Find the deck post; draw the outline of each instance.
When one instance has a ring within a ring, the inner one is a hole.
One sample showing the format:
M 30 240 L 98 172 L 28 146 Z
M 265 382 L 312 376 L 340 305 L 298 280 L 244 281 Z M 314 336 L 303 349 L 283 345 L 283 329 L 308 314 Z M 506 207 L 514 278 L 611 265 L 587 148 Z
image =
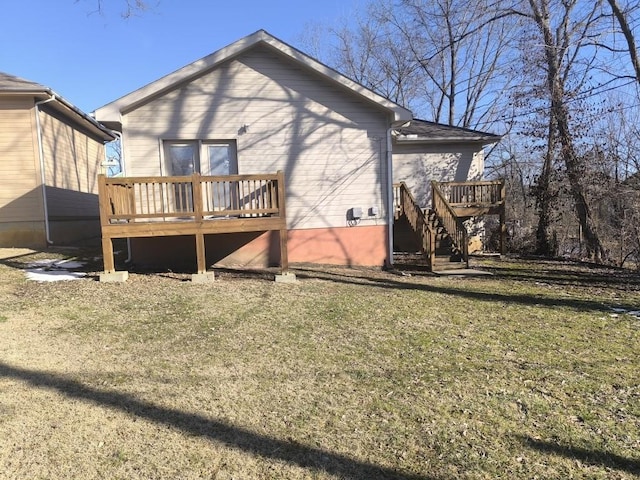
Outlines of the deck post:
M 431 228 L 428 229 L 429 241 L 429 250 L 428 254 L 429 258 L 429 267 L 430 271 L 434 271 L 436 267 L 436 236 L 435 231 Z
M 283 274 L 288 272 L 289 267 L 288 260 L 288 236 L 286 216 L 285 196 L 285 189 L 284 172 L 280 169 L 277 173 L 278 179 L 278 205 L 279 213 L 282 223 L 279 233 L 280 244 L 281 266 L 281 271 Z
M 105 273 L 115 273 L 115 266 L 113 250 L 113 243 L 111 238 L 102 236 L 103 261 Z
M 275 283 L 296 283 L 296 277 L 294 273 L 289 272 L 288 251 L 288 236 L 285 201 L 285 187 L 284 172 L 280 169 L 277 173 L 277 179 L 278 209 L 280 220 L 279 238 L 280 242 L 280 258 L 281 274 L 275 276 Z
M 103 226 L 107 225 L 109 222 L 109 211 L 110 205 L 106 187 L 106 178 L 104 174 L 100 174 L 98 177 L 98 183 L 99 203 L 99 209 L 101 230 L 104 230 Z M 104 273 L 111 273 L 115 272 L 115 264 L 114 259 L 112 238 L 105 236 L 103 232 L 102 237 L 102 245 L 104 269 Z
M 128 271 L 123 271 L 116 272 L 115 265 L 113 247 L 113 238 L 104 232 L 106 226 L 110 224 L 109 216 L 111 205 L 110 199 L 107 194 L 106 179 L 105 175 L 101 174 L 98 177 L 99 205 L 100 220 L 102 235 L 102 241 L 103 263 L 104 272 L 99 275 L 100 282 L 123 282 L 127 280 L 128 276 Z
M 196 246 L 197 271 L 197 273 L 202 274 L 206 272 L 206 256 L 205 249 L 204 234 L 200 233 L 195 234 Z
M 194 220 L 198 226 L 201 227 L 203 220 L 203 203 L 202 184 L 200 174 L 196 172 L 192 174 L 191 179 L 192 186 L 191 190 L 193 195 L 192 202 L 194 210 Z M 206 273 L 206 256 L 204 235 L 199 228 L 197 233 L 195 234 L 196 248 L 197 272 L 198 276 Z

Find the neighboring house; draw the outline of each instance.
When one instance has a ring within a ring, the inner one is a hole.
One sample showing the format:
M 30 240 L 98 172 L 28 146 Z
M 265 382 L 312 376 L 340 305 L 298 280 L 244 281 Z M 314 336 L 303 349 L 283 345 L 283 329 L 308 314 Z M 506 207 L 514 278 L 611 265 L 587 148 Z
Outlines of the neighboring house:
M 366 88 L 261 30 L 94 111 L 97 121 L 122 133 L 124 166 L 126 177 L 186 175 L 269 174 L 282 170 L 285 177 L 289 261 L 351 265 L 382 265 L 389 262 L 392 254 L 392 230 L 394 213 L 393 178 L 417 183 L 408 167 L 420 163 L 426 170 L 425 157 L 447 162 L 450 173 L 438 173 L 434 179 L 481 177 L 481 142 L 474 136 L 447 152 L 437 138 L 430 143 L 422 135 L 426 128 L 436 129 L 436 125 L 413 120 L 411 112 Z M 278 240 L 272 232 L 247 232 L 205 235 L 207 265 L 262 265 L 278 263 Z M 191 265 L 195 256 L 193 240 L 189 236 L 131 238 L 133 259 L 137 263 L 153 263 L 160 259 L 164 265 L 186 261 Z M 394 164 L 399 161 L 401 176 L 392 175 L 392 144 Z M 469 174 L 468 170 L 476 158 L 477 172 Z M 412 138 L 411 128 L 418 128 L 418 138 Z M 446 145 L 456 144 L 451 135 Z
M 51 243 L 74 243 L 87 238 L 100 236 L 97 190 L 97 178 L 101 163 L 104 159 L 104 143 L 115 139 L 108 130 L 47 87 L 0 71 L 0 247 L 27 247 L 42 248 Z

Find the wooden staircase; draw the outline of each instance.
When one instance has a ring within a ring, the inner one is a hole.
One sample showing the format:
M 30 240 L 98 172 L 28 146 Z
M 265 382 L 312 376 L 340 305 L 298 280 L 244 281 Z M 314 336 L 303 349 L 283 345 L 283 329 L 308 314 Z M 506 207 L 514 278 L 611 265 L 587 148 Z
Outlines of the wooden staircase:
M 444 270 L 469 267 L 468 233 L 464 223 L 469 217 L 490 214 L 499 214 L 501 227 L 501 250 L 504 245 L 504 181 L 463 182 L 438 182 L 432 181 L 432 208 L 422 210 L 404 182 L 394 185 L 395 220 L 394 225 L 394 263 L 401 265 L 410 264 L 417 267 L 422 267 L 429 271 Z

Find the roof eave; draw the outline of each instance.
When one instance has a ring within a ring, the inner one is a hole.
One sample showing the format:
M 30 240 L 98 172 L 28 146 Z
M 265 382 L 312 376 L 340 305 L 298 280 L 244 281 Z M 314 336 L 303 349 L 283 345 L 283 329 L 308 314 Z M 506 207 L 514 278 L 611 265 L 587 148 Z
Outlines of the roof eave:
M 81 122 L 94 133 L 105 141 L 112 141 L 117 137 L 106 127 L 102 125 L 89 115 L 84 112 L 50 88 L 35 88 L 33 89 L 4 89 L 0 91 L 0 95 L 22 95 L 36 98 L 41 100 L 45 100 L 49 98 L 53 98 L 64 108 L 56 108 L 67 116 L 72 115 L 79 117 Z
M 479 143 L 486 145 L 499 142 L 502 136 L 490 136 L 466 137 L 427 137 L 409 138 L 398 136 L 395 137 L 396 142 L 404 144 L 433 143 L 440 143 L 438 144 L 447 143 L 447 144 L 454 143 Z

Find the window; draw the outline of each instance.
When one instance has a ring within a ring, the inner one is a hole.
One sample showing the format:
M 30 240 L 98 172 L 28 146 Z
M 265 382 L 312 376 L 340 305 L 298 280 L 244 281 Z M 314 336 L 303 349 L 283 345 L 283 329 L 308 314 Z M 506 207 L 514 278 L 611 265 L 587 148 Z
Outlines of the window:
M 237 173 L 237 151 L 235 141 L 212 141 L 191 140 L 187 141 L 164 141 L 164 160 L 166 176 L 189 176 L 195 173 L 200 173 L 205 176 L 223 176 Z M 205 209 L 212 210 L 231 208 L 231 204 L 237 204 L 237 198 L 233 201 L 230 194 L 230 188 L 234 187 L 228 182 L 210 184 L 205 192 Z M 175 205 L 176 211 L 183 212 L 193 211 L 193 193 L 191 189 L 191 184 L 182 184 L 178 183 L 174 185 Z
M 164 141 L 165 167 L 166 174 L 171 176 L 190 175 L 197 172 L 203 175 L 229 175 L 238 173 L 237 160 L 237 151 L 235 141 L 231 140 L 219 141 L 209 141 L 194 140 L 190 141 Z M 201 158 L 206 160 L 201 163 Z
M 197 146 L 195 143 L 172 143 L 167 145 L 168 160 L 170 168 L 169 169 L 169 174 L 175 176 L 190 175 L 200 170 L 198 157 Z

